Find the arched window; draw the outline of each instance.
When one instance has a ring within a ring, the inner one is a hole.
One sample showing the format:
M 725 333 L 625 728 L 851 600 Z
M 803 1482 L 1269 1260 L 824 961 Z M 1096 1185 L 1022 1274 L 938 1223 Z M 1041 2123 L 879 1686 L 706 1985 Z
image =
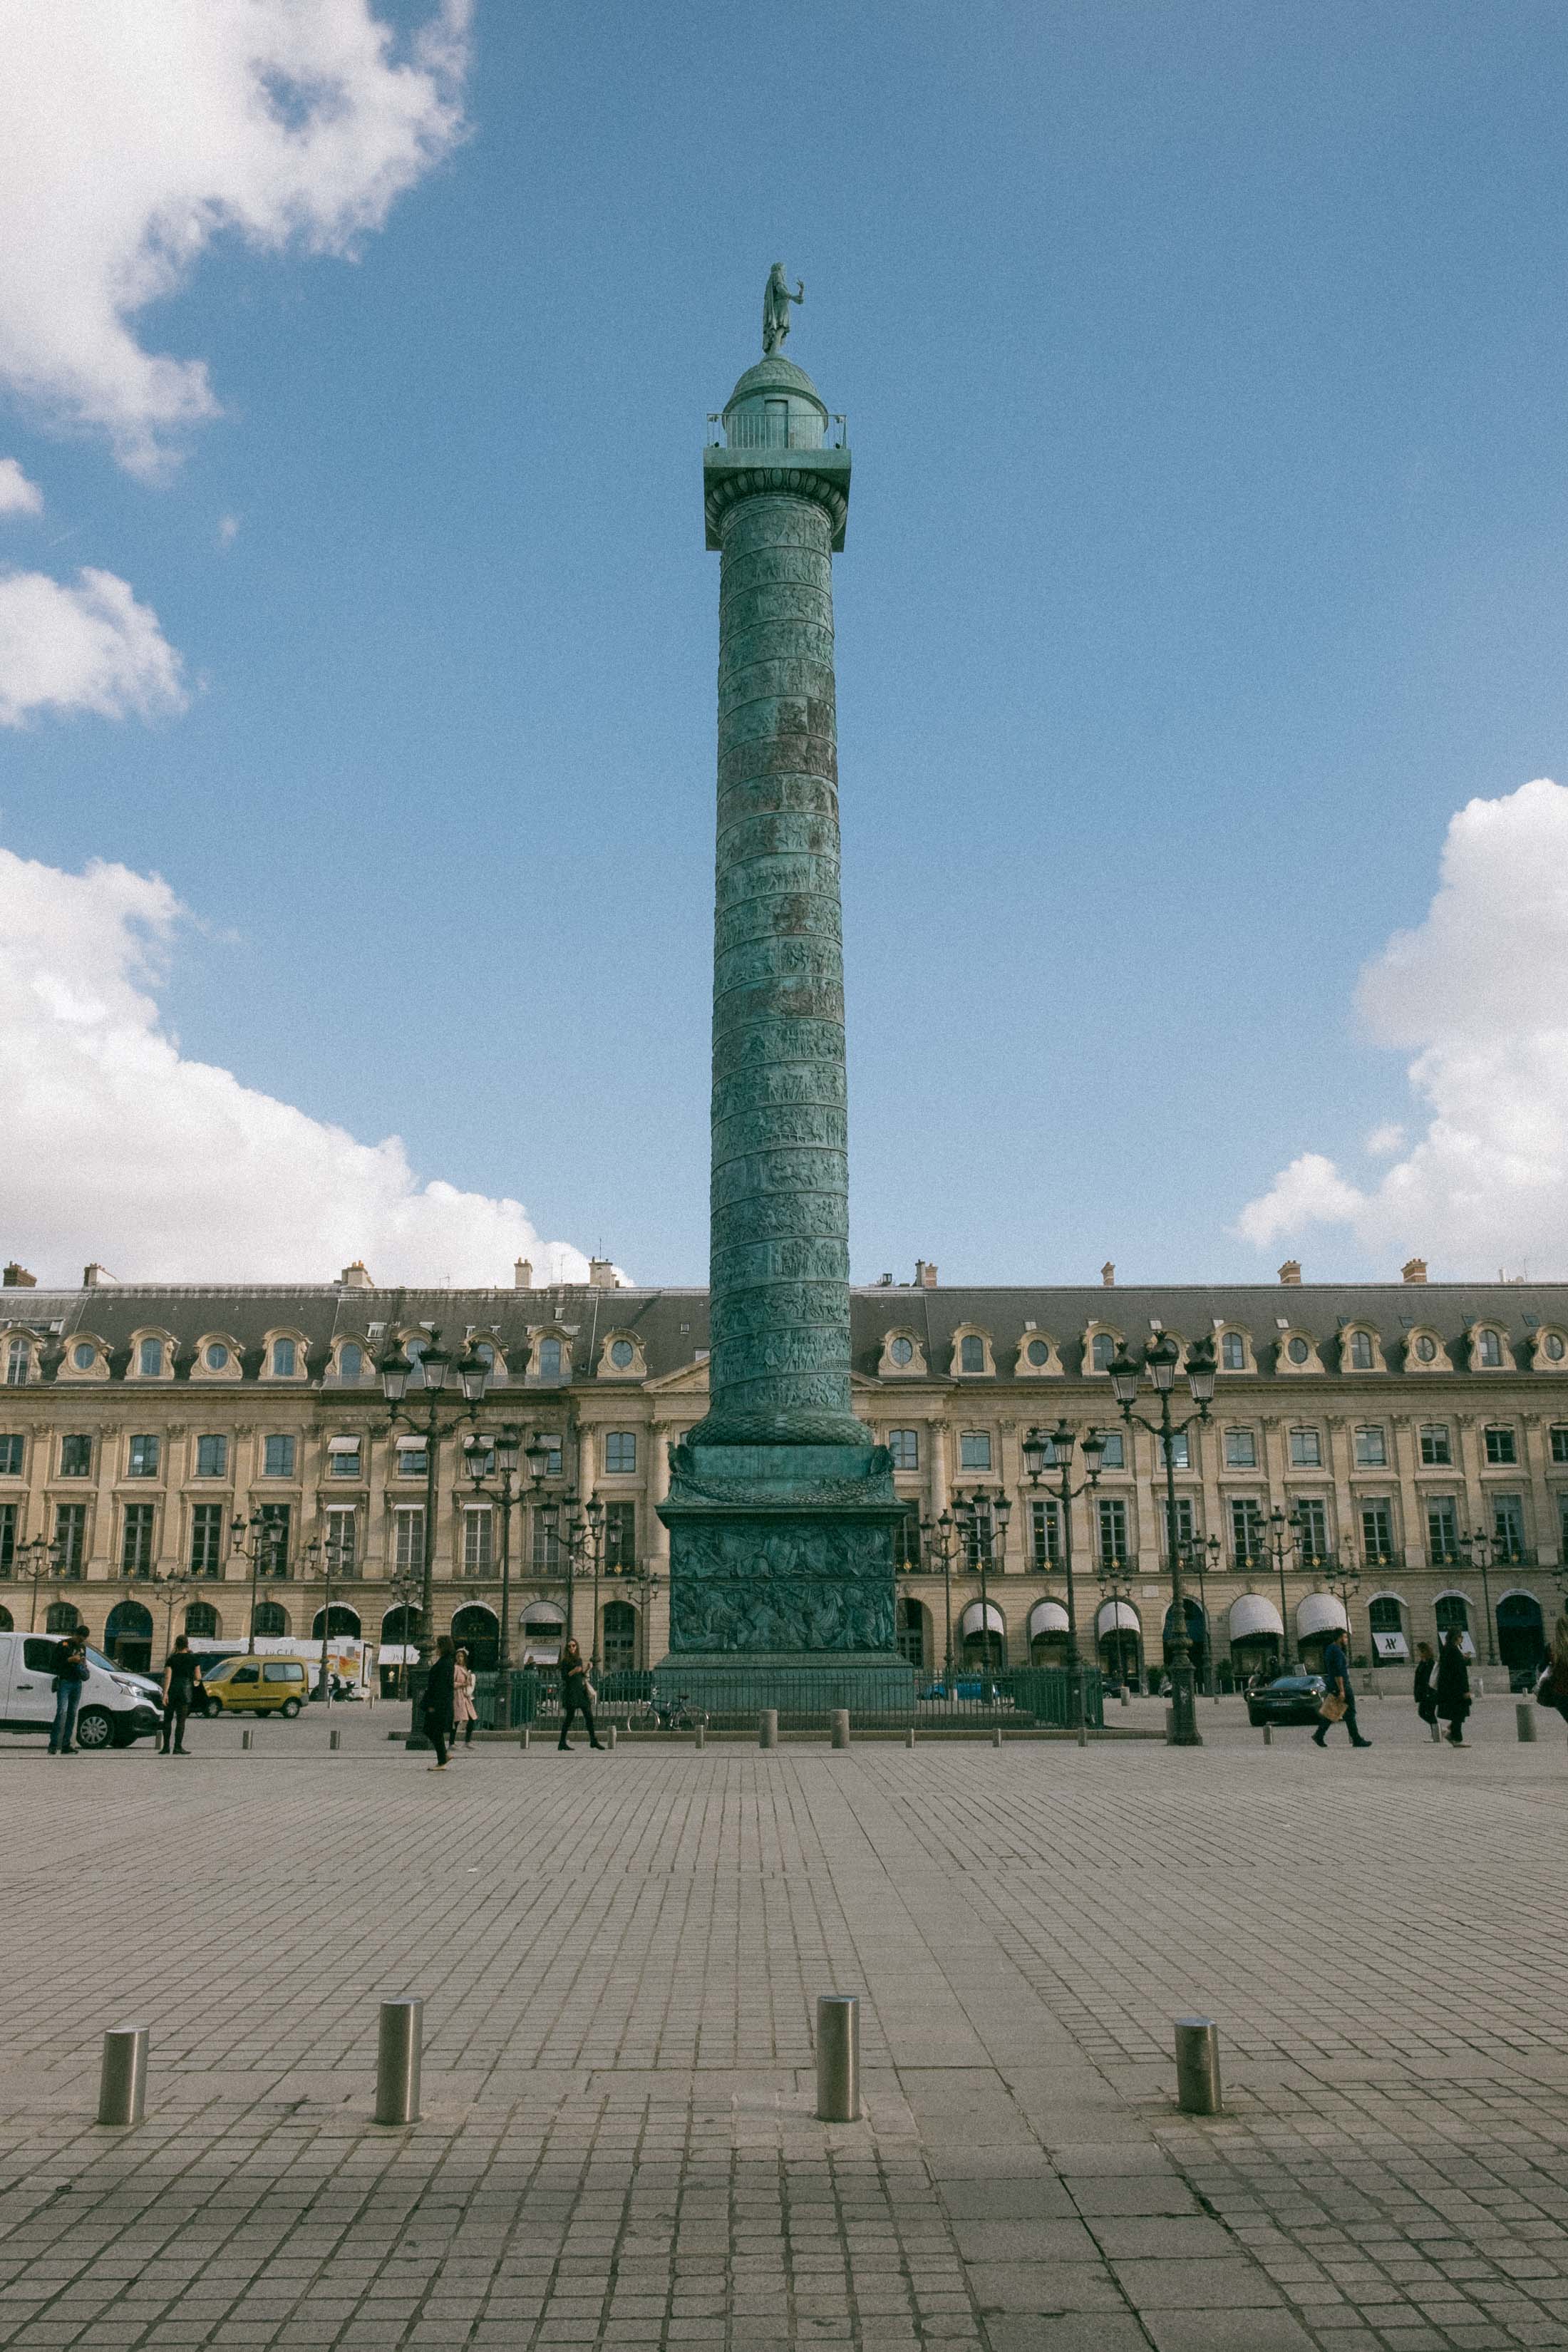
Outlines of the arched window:
M 559 1381 L 562 1376 L 563 1365 L 562 1343 L 559 1339 L 546 1338 L 541 1340 L 539 1348 L 539 1376 L 542 1381 Z
M 188 1637 L 207 1639 L 216 1638 L 218 1633 L 218 1619 L 216 1610 L 212 1604 L 203 1601 L 195 1601 L 187 1606 L 184 1617 L 184 1630 Z
M 12 1339 L 7 1349 L 5 1381 L 7 1385 L 19 1386 L 27 1384 L 31 1369 L 31 1349 L 28 1342 L 22 1339 Z
M 311 1640 L 322 1640 L 324 1630 L 329 1638 L 357 1639 L 361 1637 L 362 1626 L 359 1615 L 351 1608 L 334 1603 L 331 1610 L 330 1625 L 326 1623 L 327 1612 L 318 1609 L 312 1621 Z
M 630 1603 L 614 1601 L 605 1608 L 603 1618 L 603 1641 L 605 1667 L 607 1672 L 632 1670 L 636 1664 L 637 1636 L 637 1612 Z
M 1464 1597 L 1455 1592 L 1439 1596 L 1435 1604 L 1435 1621 L 1439 1635 L 1453 1631 L 1465 1635 L 1468 1631 L 1468 1608 Z
M 1227 1331 L 1222 1336 L 1221 1351 L 1221 1369 L 1228 1372 L 1237 1372 L 1246 1370 L 1246 1343 L 1242 1333 Z
M 1495 1329 L 1486 1328 L 1479 1334 L 1479 1361 L 1484 1368 L 1500 1368 L 1503 1361 L 1500 1336 Z
M 985 1367 L 984 1341 L 979 1336 L 971 1334 L 963 1337 L 961 1342 L 961 1370 L 965 1373 L 984 1373 Z
M 1360 1370 L 1372 1370 L 1374 1363 L 1372 1336 L 1364 1330 L 1357 1329 L 1350 1334 L 1350 1361 L 1352 1369 Z
M 138 1356 L 138 1374 L 143 1378 L 160 1378 L 163 1369 L 163 1343 L 156 1338 L 147 1338 L 141 1340 Z
M 386 1612 L 382 1622 L 381 1639 L 384 1643 L 411 1647 L 418 1643 L 421 1612 L 416 1606 L 406 1605 L 397 1607 Z
M 1402 1632 L 1402 1619 L 1400 1602 L 1394 1595 L 1380 1595 L 1371 1600 L 1368 1609 L 1369 1628 L 1374 1633 L 1397 1634 Z
M 49 1605 L 46 1617 L 46 1632 L 51 1634 L 63 1634 L 79 1630 L 81 1621 L 78 1610 L 69 1602 L 57 1601 Z
M 905 1598 L 898 1602 L 897 1643 L 900 1657 L 918 1670 L 924 1666 L 924 1613 L 920 1601 Z
M 254 1619 L 254 1633 L 258 1638 L 277 1638 L 286 1635 L 288 1629 L 287 1613 L 280 1604 L 264 1601 L 257 1605 Z
M 456 1612 L 451 1628 L 453 1639 L 458 1648 L 467 1649 L 470 1665 L 476 1673 L 493 1673 L 497 1667 L 499 1653 L 499 1624 L 495 1613 L 482 1604 L 470 1604 Z
M 274 1342 L 272 1352 L 272 1372 L 276 1378 L 293 1378 L 296 1371 L 296 1344 L 291 1339 L 279 1339 Z
M 1116 1343 L 1112 1335 L 1105 1331 L 1094 1334 L 1091 1349 L 1091 1364 L 1094 1370 L 1103 1372 L 1109 1370 L 1116 1350 Z
M 357 1381 L 363 1375 L 363 1355 L 360 1346 L 349 1342 L 341 1349 L 339 1358 L 339 1373 L 342 1380 Z

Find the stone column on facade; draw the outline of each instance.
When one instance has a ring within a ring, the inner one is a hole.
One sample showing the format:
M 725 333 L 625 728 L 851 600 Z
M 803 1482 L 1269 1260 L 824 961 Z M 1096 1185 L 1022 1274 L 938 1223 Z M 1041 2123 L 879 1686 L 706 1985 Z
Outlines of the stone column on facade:
M 1474 1530 L 1490 1537 L 1492 1530 L 1480 1469 L 1481 1445 L 1479 1432 L 1480 1416 L 1472 1411 L 1458 1413 L 1456 1422 L 1458 1454 L 1458 1465 L 1464 1486 L 1463 1517 L 1458 1532 L 1461 1540 Z M 1480 1607 L 1478 1600 L 1471 1606 Z
M 230 1520 L 247 1521 L 256 1506 L 254 1492 L 254 1425 L 241 1422 L 234 1424 L 231 1433 L 232 1485 L 229 1499 Z M 226 1530 L 223 1577 L 224 1581 L 249 1582 L 250 1562 L 232 1549 L 232 1526 Z
M 157 1547 L 154 1558 L 154 1571 L 161 1576 L 178 1572 L 183 1539 L 183 1496 L 184 1488 L 187 1424 L 173 1422 L 165 1427 L 162 1465 L 163 1503 L 157 1517 Z
M 929 1515 L 934 1522 L 949 1508 L 948 1431 L 944 1420 L 934 1419 L 927 1423 Z
M 1535 1417 L 1524 1417 L 1522 1423 L 1525 1460 L 1530 1489 L 1535 1559 L 1543 1567 L 1553 1567 L 1559 1559 L 1561 1529 L 1547 1476 L 1547 1437 L 1545 1426 Z
M 1393 1416 L 1391 1423 L 1400 1513 L 1400 1545 L 1405 1567 L 1412 1572 L 1421 1572 L 1426 1565 L 1426 1531 L 1416 1475 L 1417 1446 L 1415 1425 L 1411 1415 Z
M 1334 1524 L 1331 1533 L 1331 1548 L 1337 1559 L 1359 1557 L 1360 1531 L 1352 1486 L 1352 1472 L 1351 1423 L 1344 1416 L 1326 1415 L 1330 1474 L 1333 1503 Z
M 377 1430 L 368 1430 L 364 1435 L 367 1472 L 363 1507 L 365 1512 L 364 1555 L 362 1575 L 366 1579 L 390 1579 L 393 1570 L 391 1522 L 388 1473 L 392 1458 L 391 1440 Z

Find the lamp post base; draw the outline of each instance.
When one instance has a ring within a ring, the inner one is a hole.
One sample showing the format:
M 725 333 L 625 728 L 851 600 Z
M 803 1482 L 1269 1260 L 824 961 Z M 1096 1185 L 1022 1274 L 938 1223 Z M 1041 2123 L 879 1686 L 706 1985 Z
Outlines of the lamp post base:
M 408 1675 L 409 1695 L 412 1701 L 410 1728 L 405 1742 L 405 1750 L 429 1750 L 433 1744 L 425 1733 L 423 1727 L 423 1701 L 430 1669 L 426 1663 L 415 1666 Z
M 1171 1707 L 1172 1720 L 1168 1744 L 1187 1747 L 1204 1745 L 1196 1722 L 1194 1678 L 1191 1664 L 1184 1664 L 1171 1668 Z

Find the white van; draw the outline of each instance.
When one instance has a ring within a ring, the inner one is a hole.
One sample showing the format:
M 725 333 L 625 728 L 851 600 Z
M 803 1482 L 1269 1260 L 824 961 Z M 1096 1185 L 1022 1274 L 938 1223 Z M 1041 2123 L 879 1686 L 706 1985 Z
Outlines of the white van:
M 125 1746 L 161 1731 L 163 1717 L 154 1684 L 114 1666 L 102 1654 L 89 1647 L 87 1652 L 88 1677 L 82 1686 L 72 1744 L 88 1752 Z M 0 1732 L 49 1734 L 54 1723 L 56 1702 L 54 1678 L 63 1644 L 56 1636 L 0 1631 Z

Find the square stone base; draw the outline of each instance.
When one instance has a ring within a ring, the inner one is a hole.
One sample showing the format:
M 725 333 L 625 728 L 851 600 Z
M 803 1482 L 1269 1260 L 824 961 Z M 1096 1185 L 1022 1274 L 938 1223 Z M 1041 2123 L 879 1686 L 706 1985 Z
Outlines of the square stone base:
M 693 1714 L 750 1724 L 763 1709 L 777 1708 L 783 1728 L 824 1725 L 835 1709 L 847 1708 L 853 1718 L 886 1717 L 900 1723 L 914 1720 L 917 1681 L 915 1670 L 901 1659 L 875 1652 L 832 1656 L 805 1653 L 748 1656 L 670 1653 L 653 1669 L 654 1698 L 661 1708 L 685 1699 Z

